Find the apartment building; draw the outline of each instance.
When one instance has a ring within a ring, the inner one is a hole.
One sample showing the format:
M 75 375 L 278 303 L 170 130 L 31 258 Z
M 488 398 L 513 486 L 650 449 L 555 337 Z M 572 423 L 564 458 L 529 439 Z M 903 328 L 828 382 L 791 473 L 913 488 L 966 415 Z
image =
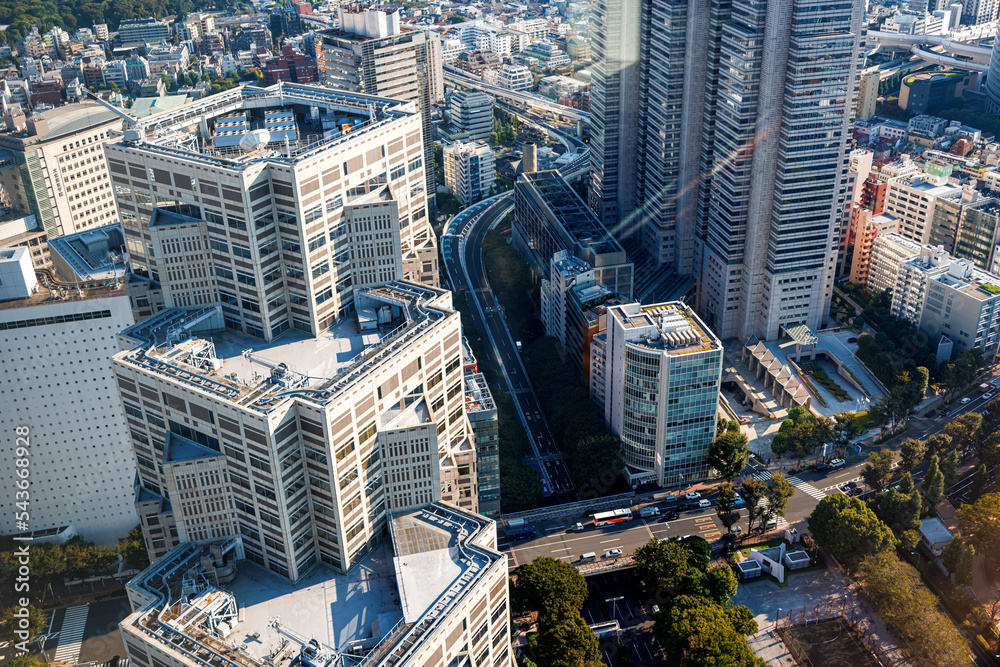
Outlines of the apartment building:
M 0 525 L 0 534 L 30 536 L 61 542 L 76 535 L 102 545 L 114 545 L 138 522 L 133 503 L 134 464 L 125 417 L 118 405 L 110 359 L 117 350 L 116 332 L 134 323 L 120 263 L 116 272 L 100 253 L 84 251 L 84 256 L 74 256 L 73 244 L 66 242 L 61 250 L 67 262 L 95 262 L 82 281 L 58 280 L 52 272 L 36 273 L 29 247 L 0 248 L 0 356 L 4 361 L 0 377 L 0 426 L 10 435 L 8 452 L 13 455 L 15 428 L 28 425 L 31 454 L 31 504 L 28 531 L 16 524 L 18 497 L 12 492 L 4 495 L 0 505 L 4 512 Z M 0 478 L 9 490 L 15 488 L 17 468 L 12 463 L 1 467 Z M 62 241 L 82 240 L 74 237 L 61 237 Z
M 431 120 L 431 106 L 444 100 L 443 58 L 438 36 L 432 33 L 402 28 L 398 12 L 388 13 L 375 9 L 339 7 L 340 30 L 320 30 L 315 39 L 320 83 L 328 87 L 416 103 L 421 118 L 426 164 L 433 165 L 433 138 Z M 435 174 L 431 167 L 425 173 L 428 197 L 433 198 L 436 191 Z
M 103 151 L 104 145 L 122 129 L 122 119 L 97 103 L 84 102 L 62 106 L 26 117 L 19 114 L 6 115 L 6 130 L 0 131 L 0 182 L 14 207 L 33 214 L 50 238 L 109 224 L 118 220 L 118 211 Z
M 487 141 L 493 131 L 494 111 L 493 99 L 489 95 L 476 91 L 453 90 L 449 99 L 450 119 L 454 129 L 458 134 L 467 135 L 469 141 Z
M 899 232 L 899 220 L 890 215 L 882 214 L 874 215 L 868 209 L 859 209 L 855 217 L 852 261 L 850 269 L 850 281 L 856 284 L 865 285 L 869 282 L 868 278 L 871 261 L 872 248 L 876 238 L 882 235 Z
M 895 289 L 900 271 L 904 262 L 920 254 L 922 245 L 895 232 L 876 236 L 872 243 L 870 254 L 868 260 L 869 265 L 865 284 L 872 292 L 879 292 L 889 289 Z
M 132 44 L 157 43 L 163 40 L 169 40 L 171 36 L 171 24 L 164 20 L 159 20 L 152 18 L 122 21 L 119 25 L 118 32 L 118 42 L 123 45 Z
M 355 291 L 399 277 L 436 286 L 438 275 L 436 242 L 428 217 L 422 121 L 415 105 L 321 87 L 283 82 L 267 88 L 245 87 L 228 91 L 141 120 L 134 139 L 107 146 L 108 165 L 118 197 L 133 278 L 129 286 L 137 312 L 221 303 L 227 325 L 269 342 L 290 329 L 315 335 L 354 312 Z M 184 259 L 164 259 L 182 252 Z
M 978 198 L 963 205 L 954 249 L 951 253 L 955 258 L 971 260 L 980 270 L 993 272 L 994 267 L 1000 265 L 1000 253 L 997 248 L 1000 241 L 1000 203 L 996 198 Z
M 498 550 L 494 521 L 439 502 L 393 516 L 386 526 L 390 539 L 348 572 L 340 572 L 320 563 L 294 584 L 248 561 L 247 544 L 239 538 L 185 544 L 176 548 L 128 583 L 127 592 L 132 611 L 119 625 L 129 663 L 138 667 L 260 667 L 277 664 L 363 664 L 367 667 L 443 667 L 466 664 L 512 667 L 506 556 Z
M 522 65 L 516 65 L 504 64 L 502 68 L 497 72 L 497 78 L 495 84 L 506 89 L 514 91 L 532 90 L 534 86 L 534 80 L 532 75 L 530 69 Z
M 454 196 L 464 205 L 468 205 L 488 196 L 494 188 L 496 176 L 495 154 L 486 143 L 477 141 L 469 143 L 457 142 L 444 146 L 443 153 L 445 184 Z
M 935 175 L 927 170 L 935 170 L 934 165 L 927 165 L 922 176 L 902 177 L 891 180 L 886 195 L 885 212 L 900 219 L 900 234 L 922 245 L 929 242 L 932 228 L 934 209 L 938 198 L 961 193 L 961 187 L 948 184 L 951 168 L 946 166 Z
M 953 356 L 975 348 L 981 349 L 988 364 L 995 359 L 1000 339 L 1000 277 L 978 270 L 970 260 L 953 258 L 942 249 L 927 246 L 921 249 L 920 254 L 903 263 L 893 293 L 892 314 L 910 320 L 935 343 L 944 336 L 953 343 Z
M 858 96 L 856 118 L 867 121 L 871 119 L 875 114 L 877 102 L 879 85 L 881 78 L 881 72 L 877 71 L 866 72 L 861 75 L 861 83 Z
M 707 450 L 715 437 L 723 358 L 721 342 L 684 303 L 673 302 L 645 305 L 636 303 L 607 307 L 606 332 L 595 337 L 591 347 L 591 392 L 612 431 L 621 438 L 626 470 L 632 484 L 654 482 L 661 486 L 687 485 L 708 478 Z
M 633 266 L 622 247 L 557 171 L 539 171 L 520 175 L 515 185 L 515 215 L 512 227 L 513 245 L 526 261 L 537 279 L 550 279 L 550 259 L 562 250 L 567 250 L 571 255 L 583 260 L 593 267 L 595 279 L 617 293 L 631 298 L 633 287 Z

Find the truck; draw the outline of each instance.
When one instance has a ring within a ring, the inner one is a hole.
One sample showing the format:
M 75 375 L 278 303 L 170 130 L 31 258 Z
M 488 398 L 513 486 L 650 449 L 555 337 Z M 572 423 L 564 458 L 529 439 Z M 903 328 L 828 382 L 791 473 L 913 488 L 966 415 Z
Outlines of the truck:
M 522 344 L 520 340 L 516 341 L 516 348 L 518 352 L 521 352 L 523 348 L 522 349 Z
M 516 541 L 533 538 L 536 532 L 534 527 L 523 519 L 511 519 L 508 524 L 506 535 L 509 539 Z
M 654 506 L 649 506 L 641 508 L 640 513 L 640 517 L 646 518 L 654 516 L 659 516 L 660 512 L 659 508 Z
M 978 386 L 979 391 L 984 393 L 989 391 L 992 387 L 990 383 L 984 383 Z

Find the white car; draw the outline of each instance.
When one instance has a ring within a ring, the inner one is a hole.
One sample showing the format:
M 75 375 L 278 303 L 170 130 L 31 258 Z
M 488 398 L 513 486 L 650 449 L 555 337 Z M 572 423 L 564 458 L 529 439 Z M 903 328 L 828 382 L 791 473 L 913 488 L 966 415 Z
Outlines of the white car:
M 622 549 L 611 549 L 605 552 L 603 558 L 615 558 L 622 555 Z
M 829 466 L 833 469 L 843 467 L 846 463 L 844 459 L 840 458 L 835 458 L 829 462 Z
M 965 397 L 961 399 L 961 404 L 964 405 L 970 403 L 972 399 L 969 397 Z
M 983 397 L 984 401 L 989 401 L 993 399 L 996 395 L 993 391 L 986 393 Z
M 698 501 L 698 507 L 701 508 L 707 508 L 711 507 L 711 503 L 712 502 L 707 499 L 702 499 Z
M 701 499 L 701 493 L 697 492 L 686 493 L 685 498 L 690 501 L 697 500 Z

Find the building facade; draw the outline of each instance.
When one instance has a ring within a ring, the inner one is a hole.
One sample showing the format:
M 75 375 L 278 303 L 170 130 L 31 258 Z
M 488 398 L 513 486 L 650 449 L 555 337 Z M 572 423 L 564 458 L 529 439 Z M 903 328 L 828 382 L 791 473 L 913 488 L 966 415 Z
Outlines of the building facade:
M 454 196 L 464 205 L 469 205 L 489 195 L 493 190 L 496 178 L 495 154 L 486 143 L 477 141 L 470 143 L 457 142 L 443 147 L 443 153 L 445 184 Z
M 488 141 L 493 130 L 493 99 L 484 93 L 476 91 L 469 91 L 455 90 L 450 94 L 449 105 L 451 123 L 459 133 L 467 134 L 470 141 Z
M 722 365 L 722 343 L 685 304 L 674 302 L 644 306 L 634 303 L 607 308 L 607 332 L 595 338 L 591 348 L 591 370 L 593 395 L 613 432 L 621 438 L 626 470 L 633 484 L 654 481 L 661 486 L 677 486 L 707 479 L 710 471 L 707 459 L 708 448 L 715 438 Z

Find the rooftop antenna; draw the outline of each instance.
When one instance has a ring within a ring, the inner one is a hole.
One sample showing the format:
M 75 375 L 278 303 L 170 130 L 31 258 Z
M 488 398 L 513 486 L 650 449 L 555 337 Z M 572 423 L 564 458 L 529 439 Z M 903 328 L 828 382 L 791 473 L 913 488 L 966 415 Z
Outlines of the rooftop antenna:
M 286 157 L 290 159 L 291 157 L 290 143 L 290 139 L 287 132 L 286 132 L 285 137 L 285 141 Z

